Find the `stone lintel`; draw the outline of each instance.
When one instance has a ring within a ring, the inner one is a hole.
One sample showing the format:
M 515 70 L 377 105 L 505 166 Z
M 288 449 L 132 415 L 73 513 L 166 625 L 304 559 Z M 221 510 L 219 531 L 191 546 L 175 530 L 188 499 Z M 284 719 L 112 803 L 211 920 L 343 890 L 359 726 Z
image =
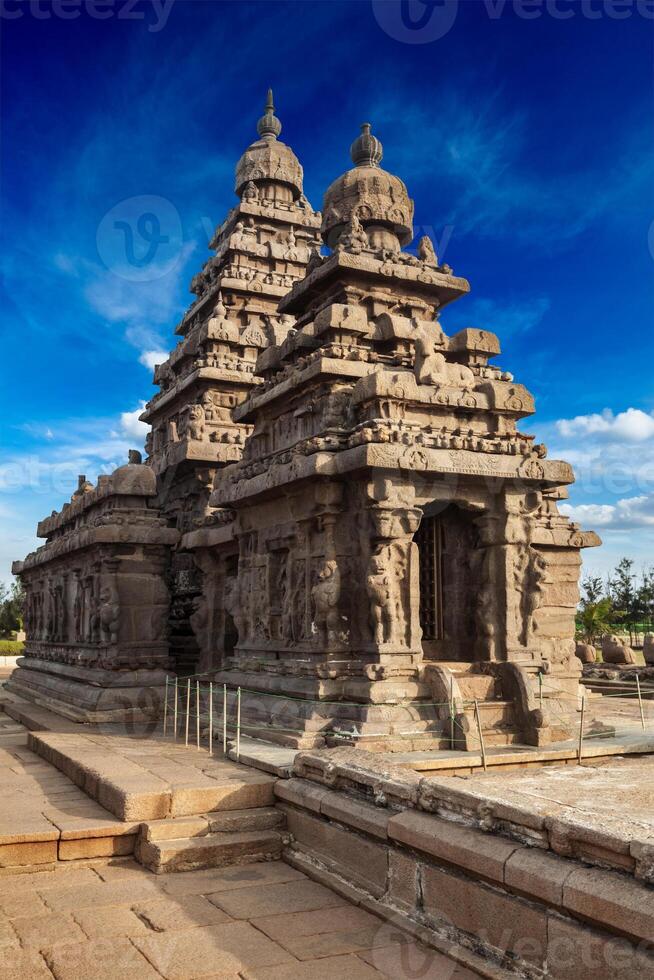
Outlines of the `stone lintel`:
M 153 467 L 158 474 L 164 473 L 170 466 L 177 466 L 186 461 L 211 465 L 223 463 L 233 463 L 239 461 L 242 456 L 242 444 L 217 441 L 183 439 L 176 443 L 169 444 L 165 459 L 159 466 L 155 460 Z M 225 431 L 239 431 L 240 427 L 224 424 Z
M 214 527 L 208 527 L 187 533 L 182 537 L 181 544 L 181 548 L 185 550 L 193 550 L 201 548 L 208 548 L 219 547 L 230 544 L 235 541 L 234 528 L 234 523 Z
M 317 476 L 341 476 L 354 471 L 374 468 L 428 474 L 480 478 L 490 480 L 515 480 L 531 485 L 572 483 L 574 479 L 571 468 L 566 462 L 554 460 L 534 460 L 498 454 L 479 453 L 463 450 L 447 450 L 384 444 L 367 444 L 335 453 L 319 452 L 309 456 L 296 456 L 291 463 L 270 465 L 265 473 L 231 486 L 225 480 L 214 492 L 214 504 L 228 505 L 233 501 L 241 501 L 283 485 L 287 486 L 304 479 Z M 239 483 L 244 487 L 237 491 Z M 225 476 L 231 475 L 226 469 Z
M 71 533 L 69 537 L 47 544 L 29 556 L 22 562 L 14 564 L 22 566 L 15 574 L 49 563 L 66 555 L 100 545 L 132 544 L 153 545 L 175 545 L 180 537 L 177 529 L 171 528 L 133 524 L 115 524 L 81 529 Z
M 313 295 L 324 290 L 327 282 L 331 279 L 354 273 L 377 280 L 382 286 L 407 287 L 417 294 L 433 300 L 438 299 L 440 308 L 470 291 L 469 282 L 464 278 L 446 274 L 419 264 L 408 264 L 378 259 L 373 254 L 338 251 L 331 255 L 305 278 L 294 285 L 278 306 L 281 313 L 303 313 L 311 302 Z
M 537 524 L 532 531 L 531 543 L 535 545 L 561 547 L 585 548 L 601 546 L 602 542 L 601 538 L 593 531 L 582 531 L 577 528 L 548 528 Z
M 152 424 L 161 410 L 196 382 L 206 380 L 222 384 L 238 386 L 246 385 L 250 387 L 261 382 L 253 374 L 232 370 L 209 367 L 197 368 L 166 391 L 155 394 L 151 400 L 148 406 L 139 417 L 141 421 Z
M 362 378 L 370 373 L 370 365 L 364 362 L 350 361 L 339 358 L 332 358 L 321 355 L 305 367 L 295 371 L 287 378 L 265 391 L 257 392 L 249 397 L 244 403 L 234 408 L 232 417 L 237 421 L 251 421 L 254 413 L 266 405 L 286 396 L 295 389 L 305 386 L 307 382 L 324 376 L 329 377 Z

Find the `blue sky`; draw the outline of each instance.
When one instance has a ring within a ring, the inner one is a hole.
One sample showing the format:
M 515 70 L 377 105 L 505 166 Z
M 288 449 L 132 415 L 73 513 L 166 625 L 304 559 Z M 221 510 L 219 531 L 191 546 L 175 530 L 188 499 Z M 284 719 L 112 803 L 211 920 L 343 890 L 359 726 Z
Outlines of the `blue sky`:
M 2 167 L 0 497 L 0 580 L 9 578 L 10 562 L 35 546 L 35 522 L 69 497 L 79 472 L 93 478 L 124 461 L 128 447 L 142 444 L 138 410 L 152 392 L 150 364 L 173 343 L 173 328 L 189 302 L 188 282 L 206 258 L 209 235 L 233 203 L 233 166 L 254 135 L 268 84 L 273 86 L 284 135 L 304 165 L 306 194 L 317 208 L 330 181 L 349 166 L 348 146 L 366 119 L 385 144 L 384 167 L 402 176 L 416 202 L 416 232 L 431 232 L 440 256 L 471 282 L 472 294 L 442 314 L 446 331 L 472 325 L 496 331 L 504 348 L 499 362 L 535 393 L 538 415 L 523 426 L 575 465 L 579 478 L 566 508 L 605 539 L 603 548 L 586 554 L 587 568 L 603 572 L 625 553 L 642 565 L 654 559 L 654 387 L 652 376 L 654 301 L 654 145 L 651 80 L 654 4 L 643 0 L 460 0 L 359 0 L 293 3 L 132 0 L 0 1 L 2 41 Z M 147 221 L 139 238 L 136 219 L 151 214 Z

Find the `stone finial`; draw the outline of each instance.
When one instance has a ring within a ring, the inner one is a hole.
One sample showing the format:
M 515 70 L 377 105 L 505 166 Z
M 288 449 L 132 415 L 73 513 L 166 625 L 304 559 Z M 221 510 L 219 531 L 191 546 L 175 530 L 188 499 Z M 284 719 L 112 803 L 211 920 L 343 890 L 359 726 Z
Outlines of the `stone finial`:
M 274 111 L 273 94 L 272 89 L 268 89 L 265 113 L 259 120 L 257 124 L 257 132 L 262 139 L 271 139 L 276 140 L 280 134 L 282 129 L 282 125 L 279 119 L 275 116 Z
M 214 316 L 220 318 L 224 318 L 226 314 L 226 309 L 225 305 L 223 301 L 222 294 L 221 290 L 219 290 L 217 296 L 216 303 L 213 310 Z
M 361 126 L 361 133 L 357 139 L 353 142 L 350 148 L 350 154 L 355 166 L 379 166 L 383 157 L 383 147 L 379 139 L 371 134 L 371 123 L 363 123 Z
M 78 491 L 82 491 L 84 488 L 87 481 L 86 480 L 86 475 L 82 474 L 78 476 L 78 485 L 77 487 Z
M 128 464 L 135 465 L 142 465 L 142 454 L 137 450 L 129 450 L 128 455 Z

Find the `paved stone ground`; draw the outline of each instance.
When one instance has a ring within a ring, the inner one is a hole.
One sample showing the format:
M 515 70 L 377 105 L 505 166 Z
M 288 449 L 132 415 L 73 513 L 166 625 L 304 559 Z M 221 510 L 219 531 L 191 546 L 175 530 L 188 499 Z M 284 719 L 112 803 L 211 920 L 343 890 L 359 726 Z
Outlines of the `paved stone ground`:
M 157 876 L 130 862 L 0 877 L 0 980 L 115 980 L 187 980 L 212 977 L 227 980 L 403 980 L 474 980 L 477 975 L 439 954 L 417 945 L 409 935 L 355 906 L 281 862 Z
M 51 862 L 37 867 L 0 868 L 0 980 L 116 980 L 218 978 L 233 980 L 404 980 L 474 980 L 478 975 L 417 944 L 410 935 L 366 912 L 281 861 L 156 876 L 131 860 Z M 46 860 L 38 851 L 65 834 L 133 832 L 138 823 L 123 823 L 77 788 L 65 775 L 27 748 L 27 730 L 0 711 L 0 854 L 21 836 L 34 848 L 34 861 Z M 131 740 L 117 739 L 115 749 L 133 758 Z M 194 749 L 196 780 L 208 758 Z M 216 760 L 209 765 L 233 769 L 245 768 Z M 138 761 L 150 765 L 148 751 Z M 264 775 L 250 770 L 256 780 Z

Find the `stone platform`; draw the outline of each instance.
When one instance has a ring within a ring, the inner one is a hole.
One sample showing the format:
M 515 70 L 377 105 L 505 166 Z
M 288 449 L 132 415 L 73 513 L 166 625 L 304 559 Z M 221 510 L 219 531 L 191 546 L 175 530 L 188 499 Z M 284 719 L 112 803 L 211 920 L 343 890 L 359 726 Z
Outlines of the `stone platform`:
M 351 748 L 278 755 L 244 740 L 242 758 L 269 766 L 268 773 L 158 736 L 81 726 L 15 700 L 6 707 L 33 727 L 29 734 L 2 713 L 7 769 L 24 782 L 11 790 L 26 795 L 22 809 L 10 804 L 5 825 L 13 851 L 5 850 L 14 866 L 0 872 L 0 927 L 12 941 L 16 930 L 3 903 L 3 875 L 13 878 L 30 863 L 42 868 L 119 873 L 110 863 L 125 862 L 130 852 L 158 876 L 139 880 L 158 895 L 201 895 L 213 906 L 214 882 L 253 880 L 261 884 L 231 910 L 219 902 L 217 907 L 235 919 L 278 917 L 274 933 L 264 934 L 293 958 L 265 965 L 271 972 L 201 972 L 224 954 L 221 924 L 203 918 L 195 925 L 201 958 L 188 936 L 172 947 L 151 945 L 152 956 L 124 931 L 116 949 L 105 935 L 110 962 L 104 975 L 112 980 L 136 968 L 134 948 L 167 980 L 206 976 L 279 979 L 339 977 L 337 957 L 348 957 L 349 976 L 358 977 L 360 951 L 406 947 L 405 951 L 379 963 L 363 958 L 377 973 L 362 976 L 488 977 L 497 980 L 632 980 L 634 975 L 654 979 L 654 797 L 652 756 L 588 759 L 584 765 L 553 764 L 534 769 L 507 763 L 484 774 L 460 767 L 446 771 L 417 771 L 395 755 L 372 754 Z M 44 944 L 45 962 L 58 979 L 76 976 L 53 949 L 60 940 L 53 915 L 70 918 L 82 929 L 87 887 L 66 888 L 69 896 L 53 906 L 28 874 L 21 876 L 37 894 L 37 912 L 10 905 L 17 918 L 46 916 L 35 942 Z M 142 917 L 140 885 L 136 897 L 111 894 L 102 915 L 105 922 L 140 919 L 146 928 L 160 929 Z M 162 931 L 185 928 L 192 910 L 167 910 Z M 278 903 L 268 912 L 259 904 L 269 879 Z M 431 948 L 425 961 L 411 960 L 417 940 Z M 313 893 L 341 904 L 305 908 Z M 311 880 L 284 877 L 289 865 Z M 16 949 L 17 964 L 29 965 L 26 949 Z M 18 844 L 36 858 L 16 861 Z M 198 893 L 174 882 L 193 881 L 197 872 Z M 359 928 L 358 913 L 376 924 Z M 1 972 L 0 980 L 31 974 Z M 74 925 L 64 941 L 73 945 Z

